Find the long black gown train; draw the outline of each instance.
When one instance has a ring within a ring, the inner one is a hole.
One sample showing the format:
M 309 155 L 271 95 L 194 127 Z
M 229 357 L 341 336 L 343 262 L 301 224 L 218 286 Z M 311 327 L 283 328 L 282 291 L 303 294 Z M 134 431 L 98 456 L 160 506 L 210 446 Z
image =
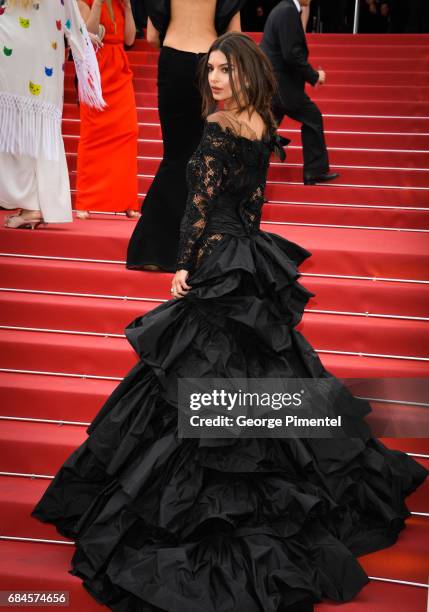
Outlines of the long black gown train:
M 347 439 L 182 439 L 177 436 L 177 378 L 182 377 L 331 377 L 306 339 L 295 328 L 312 293 L 298 283 L 298 265 L 312 254 L 295 243 L 259 229 L 269 157 L 276 143 L 274 136 L 254 141 L 224 124 L 208 121 L 203 138 L 188 167 L 189 195 L 181 232 L 178 267 L 190 270 L 191 291 L 184 298 L 169 300 L 128 325 L 125 335 L 141 359 L 120 384 L 88 427 L 88 438 L 65 462 L 32 512 L 32 516 L 55 525 L 59 532 L 77 542 L 70 573 L 79 576 L 91 595 L 114 611 L 165 612 L 284 612 L 313 610 L 313 603 L 326 597 L 341 602 L 352 599 L 369 580 L 355 556 L 393 545 L 410 514 L 404 499 L 426 479 L 428 471 L 403 452 L 388 449 L 363 426 L 363 418 L 371 409 L 368 403 L 350 395 L 350 409 L 356 418 L 356 434 Z

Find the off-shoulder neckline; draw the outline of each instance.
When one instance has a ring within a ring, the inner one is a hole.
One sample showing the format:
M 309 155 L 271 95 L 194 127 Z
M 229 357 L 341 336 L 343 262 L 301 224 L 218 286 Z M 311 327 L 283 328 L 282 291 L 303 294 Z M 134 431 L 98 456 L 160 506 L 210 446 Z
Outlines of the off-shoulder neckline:
M 215 121 L 206 121 L 206 127 L 211 126 L 216 126 L 222 134 L 231 136 L 239 140 L 244 140 L 248 142 L 253 143 L 260 145 L 269 145 L 272 139 L 273 138 L 265 133 L 262 138 L 258 139 L 251 138 L 241 135 L 237 134 L 231 127 L 227 126 L 222 126 L 219 122 Z M 237 123 L 245 123 L 239 121 Z

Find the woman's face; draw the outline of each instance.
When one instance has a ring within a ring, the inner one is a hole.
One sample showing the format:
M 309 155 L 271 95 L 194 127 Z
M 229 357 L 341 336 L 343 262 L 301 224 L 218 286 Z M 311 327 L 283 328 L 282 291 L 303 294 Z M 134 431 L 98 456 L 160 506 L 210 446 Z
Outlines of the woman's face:
M 233 95 L 230 78 L 233 80 L 237 93 L 240 93 L 240 85 L 236 68 L 233 61 L 231 62 L 231 66 L 228 66 L 227 58 L 224 53 L 218 50 L 215 50 L 210 54 L 208 62 L 208 81 L 212 92 L 213 98 L 217 101 L 225 101 L 231 99 Z

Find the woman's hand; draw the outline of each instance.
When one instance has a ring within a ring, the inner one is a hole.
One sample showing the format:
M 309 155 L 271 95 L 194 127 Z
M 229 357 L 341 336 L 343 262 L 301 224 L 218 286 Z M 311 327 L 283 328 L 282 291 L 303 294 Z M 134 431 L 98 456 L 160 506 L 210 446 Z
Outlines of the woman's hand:
M 100 38 L 99 39 L 99 35 L 93 34 L 92 32 L 88 32 L 90 38 L 92 42 L 94 47 L 96 50 L 104 46 Z
M 189 275 L 189 271 L 182 269 L 176 272 L 174 276 L 172 282 L 171 291 L 173 298 L 180 298 L 186 296 L 188 292 L 192 287 L 185 282 Z

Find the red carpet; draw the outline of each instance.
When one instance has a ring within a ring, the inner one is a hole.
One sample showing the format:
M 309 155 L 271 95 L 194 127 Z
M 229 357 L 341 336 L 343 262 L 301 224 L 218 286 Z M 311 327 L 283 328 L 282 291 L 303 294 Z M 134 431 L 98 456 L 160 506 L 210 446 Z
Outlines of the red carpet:
M 313 64 L 327 70 L 328 84 L 311 92 L 323 111 L 332 168 L 342 173 L 337 183 L 310 187 L 301 185 L 302 155 L 298 124 L 286 119 L 281 131 L 292 139 L 286 164 L 274 162 L 270 169 L 262 227 L 299 243 L 314 254 L 302 267 L 302 283 L 315 293 L 299 328 L 318 350 L 326 367 L 339 377 L 428 377 L 429 345 L 428 307 L 429 299 L 429 36 L 309 35 Z M 35 521 L 28 515 L 62 461 L 86 438 L 85 429 L 122 376 L 136 360 L 123 335 L 124 325 L 169 297 L 171 274 L 128 272 L 123 267 L 127 242 L 135 222 L 120 216 L 102 214 L 69 226 L 53 226 L 33 232 L 1 229 L 0 371 L 1 417 L 0 442 L 0 589 L 70 590 L 72 611 L 103 609 L 84 591 L 80 580 L 67 573 L 73 548 L 70 544 L 42 543 L 36 539 L 64 541 L 51 526 Z M 429 563 L 429 482 L 406 499 L 412 513 L 395 546 L 359 559 L 372 580 L 354 601 L 341 605 L 343 612 L 424 612 L 427 607 Z M 156 54 L 141 40 L 129 54 L 134 69 L 139 122 L 139 191 L 143 198 L 162 157 L 162 143 L 156 104 Z M 67 65 L 63 129 L 72 185 L 74 190 L 79 124 L 71 65 Z M 425 438 L 381 438 L 390 447 L 408 452 L 429 468 L 429 440 Z M 389 411 L 420 415 L 425 407 L 373 402 L 374 413 L 382 418 Z M 317 612 L 333 612 L 341 606 L 324 602 L 316 606 Z

